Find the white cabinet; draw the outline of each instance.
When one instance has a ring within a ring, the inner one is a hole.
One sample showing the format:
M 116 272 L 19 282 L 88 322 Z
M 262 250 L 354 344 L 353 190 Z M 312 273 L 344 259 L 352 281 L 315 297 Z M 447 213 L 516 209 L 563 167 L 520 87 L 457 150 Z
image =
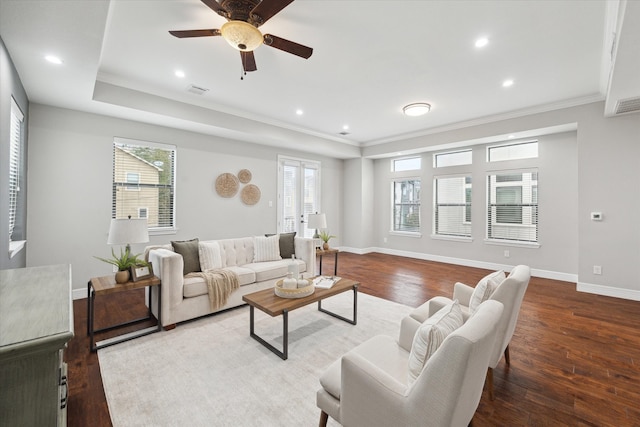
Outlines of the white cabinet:
M 66 398 L 68 393 L 66 366 L 63 361 L 63 350 L 73 335 L 73 308 L 71 294 L 71 272 L 68 265 L 36 267 L 0 271 L 0 426 L 66 426 Z

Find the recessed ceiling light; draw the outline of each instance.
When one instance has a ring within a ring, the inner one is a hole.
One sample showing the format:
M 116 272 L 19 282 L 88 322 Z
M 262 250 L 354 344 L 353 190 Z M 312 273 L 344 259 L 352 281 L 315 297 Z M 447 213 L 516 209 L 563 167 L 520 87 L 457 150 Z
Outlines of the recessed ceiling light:
M 300 116 L 304 114 L 303 110 L 301 109 L 297 109 L 296 111 L 296 115 Z
M 344 130 L 348 130 L 349 129 L 349 125 L 345 125 L 347 124 L 343 125 L 342 129 Z
M 486 37 L 483 37 L 476 40 L 475 45 L 478 49 L 487 45 L 489 41 Z
M 507 79 L 509 80 L 505 80 L 502 84 L 503 87 L 511 87 L 514 83 L 515 82 L 511 79 Z
M 512 134 L 508 136 L 508 139 L 514 139 L 515 137 L 516 136 Z
M 403 112 L 405 115 L 414 117 L 424 115 L 430 111 L 431 105 L 427 103 L 412 103 L 403 107 Z
M 176 76 L 180 78 L 184 78 L 185 76 L 185 72 L 181 70 L 176 70 L 175 73 Z
M 62 64 L 63 62 L 59 57 L 52 55 L 48 55 L 44 58 L 49 62 L 58 65 Z

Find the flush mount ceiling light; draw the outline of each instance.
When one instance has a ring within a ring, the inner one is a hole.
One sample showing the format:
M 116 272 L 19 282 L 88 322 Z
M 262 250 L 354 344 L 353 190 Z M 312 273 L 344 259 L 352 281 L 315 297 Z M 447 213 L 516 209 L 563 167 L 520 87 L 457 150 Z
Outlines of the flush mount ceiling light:
M 262 33 L 254 26 L 244 21 L 232 20 L 224 24 L 220 29 L 221 35 L 231 46 L 240 51 L 252 51 L 262 44 L 264 39 Z
M 58 65 L 62 64 L 63 62 L 59 57 L 52 55 L 48 55 L 44 58 L 49 62 Z
M 424 115 L 430 111 L 431 105 L 427 103 L 413 103 L 407 105 L 403 108 L 403 112 L 405 115 L 414 117 Z

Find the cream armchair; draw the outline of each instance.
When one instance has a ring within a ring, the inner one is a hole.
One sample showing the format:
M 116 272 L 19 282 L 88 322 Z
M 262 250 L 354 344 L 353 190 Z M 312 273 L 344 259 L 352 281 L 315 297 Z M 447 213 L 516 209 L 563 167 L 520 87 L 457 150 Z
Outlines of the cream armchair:
M 497 287 L 488 299 L 501 302 L 505 308 L 498 326 L 496 344 L 489 361 L 487 377 L 487 386 L 491 400 L 494 400 L 493 387 L 493 370 L 498 364 L 504 353 L 506 364 L 510 365 L 509 345 L 515 330 L 520 309 L 526 289 L 530 280 L 530 267 L 523 265 L 518 265 L 511 272 Z M 458 300 L 463 310 L 463 316 L 467 317 L 471 314 L 469 308 L 475 288 L 458 282 L 454 284 L 453 299 L 439 296 L 431 299 L 413 311 L 409 317 L 415 321 L 405 320 L 416 327 L 453 300 Z
M 409 381 L 409 361 L 413 336 L 412 331 L 402 331 L 398 341 L 391 337 L 381 335 L 372 338 L 350 351 L 330 366 L 320 379 L 322 387 L 317 393 L 317 406 L 321 409 L 320 426 L 326 426 L 329 415 L 345 426 L 385 426 L 467 426 L 473 417 L 481 397 L 489 357 L 494 346 L 496 327 L 504 310 L 502 304 L 496 301 L 485 301 L 467 322 L 449 334 L 425 364 L 415 381 Z M 409 328 L 416 332 L 415 322 L 403 321 L 401 328 Z

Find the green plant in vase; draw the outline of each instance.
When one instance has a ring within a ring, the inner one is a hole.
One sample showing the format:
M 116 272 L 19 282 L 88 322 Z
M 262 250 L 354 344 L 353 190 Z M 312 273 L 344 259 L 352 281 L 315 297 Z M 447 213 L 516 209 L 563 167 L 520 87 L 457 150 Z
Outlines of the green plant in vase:
M 334 235 L 330 235 L 327 231 L 324 230 L 319 233 L 320 238 L 323 242 L 323 249 L 328 251 L 329 247 L 329 242 L 331 238 L 338 237 Z
M 116 283 L 126 283 L 130 278 L 130 269 L 133 267 L 148 266 L 147 262 L 138 258 L 141 254 L 131 254 L 128 244 L 124 251 L 121 248 L 119 257 L 116 255 L 114 249 L 112 249 L 112 257 L 108 258 L 94 257 L 97 259 L 115 266 L 119 270 L 116 274 Z

